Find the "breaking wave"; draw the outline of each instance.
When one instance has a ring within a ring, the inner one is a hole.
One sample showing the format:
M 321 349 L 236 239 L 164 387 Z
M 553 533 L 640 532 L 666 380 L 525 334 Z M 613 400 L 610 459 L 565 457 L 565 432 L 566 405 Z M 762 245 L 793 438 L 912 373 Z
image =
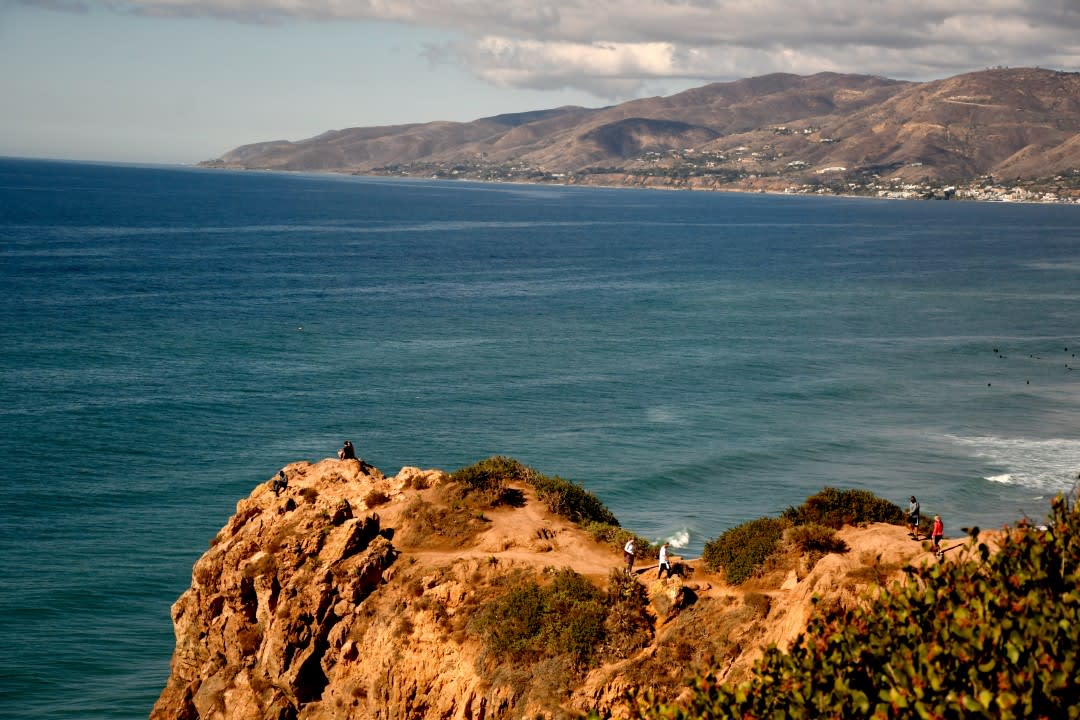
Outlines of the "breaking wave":
M 680 529 L 680 530 L 663 539 L 669 543 L 672 548 L 683 548 L 688 545 L 690 538 L 690 532 L 686 529 Z
M 983 478 L 989 482 L 1026 487 L 1054 492 L 1070 490 L 1076 486 L 1080 469 L 1080 440 L 1062 439 L 1035 440 L 1023 438 L 1007 438 L 992 436 L 967 437 L 948 436 L 949 440 L 957 445 L 968 449 L 974 456 L 985 460 L 989 466 Z

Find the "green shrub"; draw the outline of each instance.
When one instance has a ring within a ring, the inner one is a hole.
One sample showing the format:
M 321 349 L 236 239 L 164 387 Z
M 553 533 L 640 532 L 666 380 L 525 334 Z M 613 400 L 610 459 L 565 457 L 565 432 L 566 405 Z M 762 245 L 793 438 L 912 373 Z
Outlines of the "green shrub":
M 537 492 L 538 499 L 545 501 L 550 511 L 567 518 L 575 523 L 598 522 L 618 526 L 618 521 L 606 506 L 594 495 L 575 483 L 563 479 L 557 476 L 547 476 L 537 473 L 529 480 Z
M 635 716 L 670 720 L 696 718 L 1076 718 L 1080 715 L 1080 552 L 1080 511 L 1061 496 L 1053 502 L 1049 530 L 1024 527 L 1006 533 L 996 553 L 972 538 L 973 557 L 911 568 L 909 581 L 854 608 L 835 606 L 817 614 L 787 654 L 771 646 L 756 666 L 750 679 L 737 685 L 723 685 L 706 676 L 696 681 L 686 705 L 656 707 L 648 695 L 637 698 Z
M 843 490 L 827 487 L 810 497 L 799 507 L 790 507 L 782 513 L 782 517 L 795 525 L 817 524 L 838 529 L 844 525 L 851 525 L 875 522 L 903 524 L 905 516 L 903 511 L 900 507 L 865 490 Z
M 451 481 L 460 482 L 479 490 L 487 490 L 494 487 L 501 487 L 506 480 L 527 481 L 530 475 L 536 472 L 514 459 L 503 456 L 492 456 L 466 467 L 461 468 L 453 472 L 450 476 Z
M 483 607 L 474 622 L 474 629 L 479 632 L 489 652 L 515 661 L 531 649 L 543 626 L 546 607 L 544 590 L 534 581 L 510 591 L 497 600 Z
M 618 526 L 618 521 L 606 506 L 594 495 L 575 483 L 556 476 L 546 476 L 514 459 L 502 456 L 493 456 L 466 467 L 460 468 L 450 475 L 450 480 L 461 484 L 471 491 L 485 494 L 498 500 L 506 496 L 506 482 L 526 482 L 535 489 L 538 499 L 545 502 L 550 511 L 579 524 L 598 522 Z
M 561 657 L 578 669 L 595 665 L 603 656 L 623 659 L 648 643 L 651 637 L 651 622 L 646 610 L 647 600 L 644 587 L 614 570 L 609 591 L 605 593 L 596 588 L 586 578 L 567 568 L 556 572 L 548 586 L 540 585 L 534 580 L 525 581 L 479 609 L 470 624 L 470 630 L 481 638 L 487 652 L 500 662 L 529 663 Z
M 637 559 L 657 559 L 659 552 L 659 546 L 651 543 L 648 539 L 616 525 L 598 522 L 593 522 L 586 525 L 585 529 L 595 541 L 609 546 L 616 550 L 621 552 L 629 539 L 634 538 L 636 551 L 635 555 Z
M 604 655 L 612 659 L 621 660 L 649 644 L 652 638 L 652 622 L 648 613 L 649 597 L 644 586 L 622 570 L 614 568 L 609 572 L 607 598 L 608 613 L 605 622 Z
M 631 533 L 617 525 L 594 522 L 585 525 L 585 529 L 593 539 L 597 542 L 614 546 L 623 547 L 619 543 L 619 539 L 624 536 L 629 537 Z M 625 538 L 621 543 L 625 545 Z
M 723 569 L 728 582 L 732 584 L 740 584 L 751 577 L 777 549 L 786 524 L 783 520 L 773 518 L 763 517 L 727 530 L 718 537 L 706 543 L 702 557 L 707 567 L 715 571 Z
M 474 493 L 483 496 L 493 504 L 500 503 L 506 490 L 506 481 L 511 480 L 524 480 L 529 469 L 516 460 L 500 456 L 494 456 L 454 471 L 449 478 L 450 482 L 458 483 L 464 488 L 466 493 Z
M 540 658 L 567 655 L 578 665 L 588 665 L 603 636 L 603 623 L 607 613 L 603 594 L 583 577 L 568 568 L 557 572 L 551 584 L 545 587 L 531 580 L 513 589 L 482 607 L 471 624 L 472 630 L 481 637 L 488 652 L 505 661 L 518 662 L 534 662 Z
M 794 527 L 789 530 L 788 539 L 796 545 L 802 553 L 842 553 L 847 552 L 848 546 L 844 541 L 836 536 L 836 531 L 832 528 L 814 523 Z
M 567 655 L 580 665 L 588 665 L 604 634 L 604 623 L 607 613 L 603 594 L 582 576 L 568 569 L 559 570 L 549 589 L 546 622 L 541 632 L 540 638 L 547 656 Z

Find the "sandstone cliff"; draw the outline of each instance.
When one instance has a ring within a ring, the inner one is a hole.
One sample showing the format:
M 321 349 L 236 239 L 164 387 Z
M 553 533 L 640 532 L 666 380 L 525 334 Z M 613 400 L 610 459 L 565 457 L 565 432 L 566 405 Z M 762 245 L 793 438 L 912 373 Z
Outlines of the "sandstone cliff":
M 526 482 L 512 487 L 514 502 L 491 503 L 468 495 L 442 471 L 404 468 L 392 478 L 357 460 L 325 460 L 287 466 L 288 487 L 276 494 L 269 481 L 255 488 L 194 567 L 191 586 L 172 607 L 176 639 L 171 675 L 150 717 L 155 719 L 422 718 L 569 717 L 594 709 L 615 716 L 623 714 L 626 690 L 650 688 L 667 700 L 680 696 L 688 676 L 716 668 L 725 679 L 744 675 L 765 644 L 787 645 L 804 629 L 818 594 L 828 603 L 855 603 L 870 585 L 888 583 L 908 563 L 930 560 L 930 554 L 899 527 L 883 525 L 843 529 L 839 534 L 850 549 L 815 562 L 791 552 L 764 575 L 736 588 L 692 562 L 675 561 L 676 576 L 658 581 L 655 564 L 640 563 L 631 577 L 644 589 L 645 615 L 633 642 L 609 642 L 590 664 L 540 656 L 527 663 L 507 663 L 487 647 L 475 621 L 494 599 L 526 581 L 543 583 L 567 566 L 602 589 L 621 576 L 622 553 L 546 507 Z

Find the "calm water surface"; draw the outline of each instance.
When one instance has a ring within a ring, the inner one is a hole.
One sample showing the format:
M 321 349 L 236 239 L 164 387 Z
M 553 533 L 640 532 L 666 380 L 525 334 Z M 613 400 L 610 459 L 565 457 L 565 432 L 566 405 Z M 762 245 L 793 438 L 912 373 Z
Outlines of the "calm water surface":
M 0 454 L 6 466 L 0 544 L 7 566 L 0 587 L 0 716 L 16 718 L 145 718 L 165 682 L 173 644 L 168 607 L 190 583 L 190 567 L 242 498 L 287 462 L 326 457 L 350 437 L 364 457 L 391 475 L 404 465 L 453 469 L 493 454 L 509 454 L 544 472 L 574 479 L 601 496 L 625 525 L 653 538 L 673 538 L 690 556 L 726 528 L 799 502 L 825 485 L 865 488 L 901 504 L 913 492 L 952 529 L 1043 517 L 1048 498 L 1075 485 L 1080 459 L 1080 207 L 931 203 L 451 183 L 0 160 L 0 424 Z

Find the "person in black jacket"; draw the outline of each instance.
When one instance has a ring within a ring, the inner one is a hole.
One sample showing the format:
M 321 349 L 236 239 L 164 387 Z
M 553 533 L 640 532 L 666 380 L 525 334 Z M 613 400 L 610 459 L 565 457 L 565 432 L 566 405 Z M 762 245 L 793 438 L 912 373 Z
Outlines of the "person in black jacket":
M 915 496 L 911 495 L 907 515 L 907 521 L 909 529 L 909 535 L 916 540 L 918 539 L 918 528 L 920 520 L 920 506 Z

